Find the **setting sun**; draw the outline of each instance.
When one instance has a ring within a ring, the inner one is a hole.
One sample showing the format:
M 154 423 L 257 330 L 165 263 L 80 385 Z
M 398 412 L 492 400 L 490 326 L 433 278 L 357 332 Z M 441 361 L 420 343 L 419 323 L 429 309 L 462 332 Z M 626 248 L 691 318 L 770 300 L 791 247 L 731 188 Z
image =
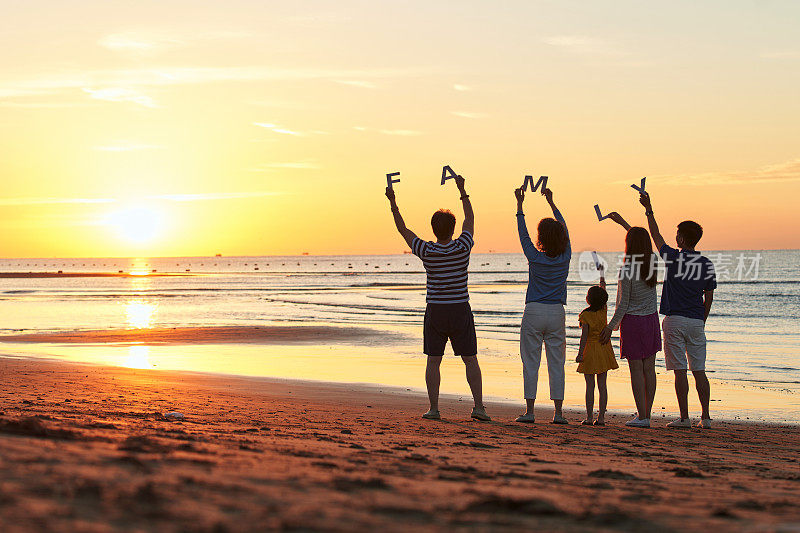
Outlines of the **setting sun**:
M 120 239 L 132 244 L 146 244 L 151 243 L 162 235 L 165 218 L 162 211 L 152 206 L 144 205 L 133 205 L 111 213 L 106 220 L 106 224 L 111 228 Z

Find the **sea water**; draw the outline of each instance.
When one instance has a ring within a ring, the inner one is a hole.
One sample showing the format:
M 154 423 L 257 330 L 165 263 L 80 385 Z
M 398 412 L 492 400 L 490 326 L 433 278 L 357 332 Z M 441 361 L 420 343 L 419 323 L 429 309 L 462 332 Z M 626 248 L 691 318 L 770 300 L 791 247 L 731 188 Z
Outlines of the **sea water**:
M 134 273 L 129 277 L 0 278 L 0 335 L 125 328 L 265 325 L 270 324 L 325 324 L 345 327 L 358 325 L 406 334 L 406 345 L 368 350 L 371 357 L 388 367 L 421 366 L 421 330 L 424 307 L 425 275 L 419 260 L 411 254 L 380 256 L 205 257 L 116 259 L 0 259 L 0 273 L 52 272 L 75 273 Z M 781 399 L 795 406 L 800 392 L 800 267 L 800 251 L 728 251 L 704 253 L 717 263 L 719 282 L 707 327 L 709 377 L 741 389 L 740 404 L 746 404 L 749 395 L 769 393 L 776 403 L 773 414 L 782 412 Z M 483 359 L 519 382 L 518 334 L 524 304 L 527 263 L 522 253 L 508 254 L 473 254 L 470 265 L 470 295 Z M 568 367 L 575 357 L 580 333 L 576 317 L 585 306 L 586 289 L 596 281 L 581 262 L 581 255 L 575 252 L 568 282 L 567 321 Z M 75 360 L 92 360 L 91 351 L 79 346 L 66 347 L 0 343 L 0 354 L 65 356 Z M 224 349 L 227 365 L 196 365 L 195 370 L 242 373 L 235 358 L 249 358 L 248 374 L 274 375 L 272 364 L 257 365 L 258 352 Z M 618 253 L 599 254 L 608 265 L 609 315 L 613 314 L 615 283 L 620 257 Z M 302 362 L 303 350 L 291 349 L 293 361 L 282 361 L 283 366 L 296 364 L 295 377 L 318 378 L 313 366 Z M 393 380 L 365 372 L 350 381 L 385 383 Z M 776 418 L 800 422 L 800 412 L 778 414 Z M 513 398 L 516 392 L 495 389 L 500 396 Z M 663 353 L 656 359 L 660 373 L 664 373 Z M 673 385 L 661 379 L 661 391 Z

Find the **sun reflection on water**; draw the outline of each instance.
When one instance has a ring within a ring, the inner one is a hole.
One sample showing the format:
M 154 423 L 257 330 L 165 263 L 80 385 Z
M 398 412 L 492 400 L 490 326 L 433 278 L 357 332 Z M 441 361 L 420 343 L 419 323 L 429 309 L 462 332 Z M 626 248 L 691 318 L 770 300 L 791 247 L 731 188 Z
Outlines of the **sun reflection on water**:
M 125 309 L 126 319 L 130 328 L 142 329 L 147 328 L 152 326 L 157 309 L 157 305 L 140 300 L 131 300 L 125 304 Z
M 128 348 L 128 356 L 123 365 L 124 366 L 130 368 L 135 368 L 139 369 L 152 368 L 154 365 L 149 362 L 149 346 L 135 345 Z

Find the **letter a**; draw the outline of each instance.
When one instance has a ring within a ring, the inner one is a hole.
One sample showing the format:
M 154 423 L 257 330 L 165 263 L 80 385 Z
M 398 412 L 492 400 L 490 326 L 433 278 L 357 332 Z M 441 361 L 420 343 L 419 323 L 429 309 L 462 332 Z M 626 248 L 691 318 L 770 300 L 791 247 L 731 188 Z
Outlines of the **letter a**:
M 447 165 L 443 167 L 441 180 L 441 185 L 444 185 L 447 180 L 453 178 L 457 177 L 457 175 L 452 169 L 449 165 Z

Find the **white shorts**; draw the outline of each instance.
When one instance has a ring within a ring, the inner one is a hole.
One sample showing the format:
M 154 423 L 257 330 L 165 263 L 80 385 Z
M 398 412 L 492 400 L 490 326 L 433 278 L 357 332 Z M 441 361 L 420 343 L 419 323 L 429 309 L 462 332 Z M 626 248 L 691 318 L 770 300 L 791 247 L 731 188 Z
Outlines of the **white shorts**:
M 664 318 L 662 325 L 664 341 L 664 348 L 667 370 L 679 370 L 704 371 L 706 360 L 706 338 L 704 328 L 705 324 L 703 320 L 684 317 L 677 315 L 672 315 Z

